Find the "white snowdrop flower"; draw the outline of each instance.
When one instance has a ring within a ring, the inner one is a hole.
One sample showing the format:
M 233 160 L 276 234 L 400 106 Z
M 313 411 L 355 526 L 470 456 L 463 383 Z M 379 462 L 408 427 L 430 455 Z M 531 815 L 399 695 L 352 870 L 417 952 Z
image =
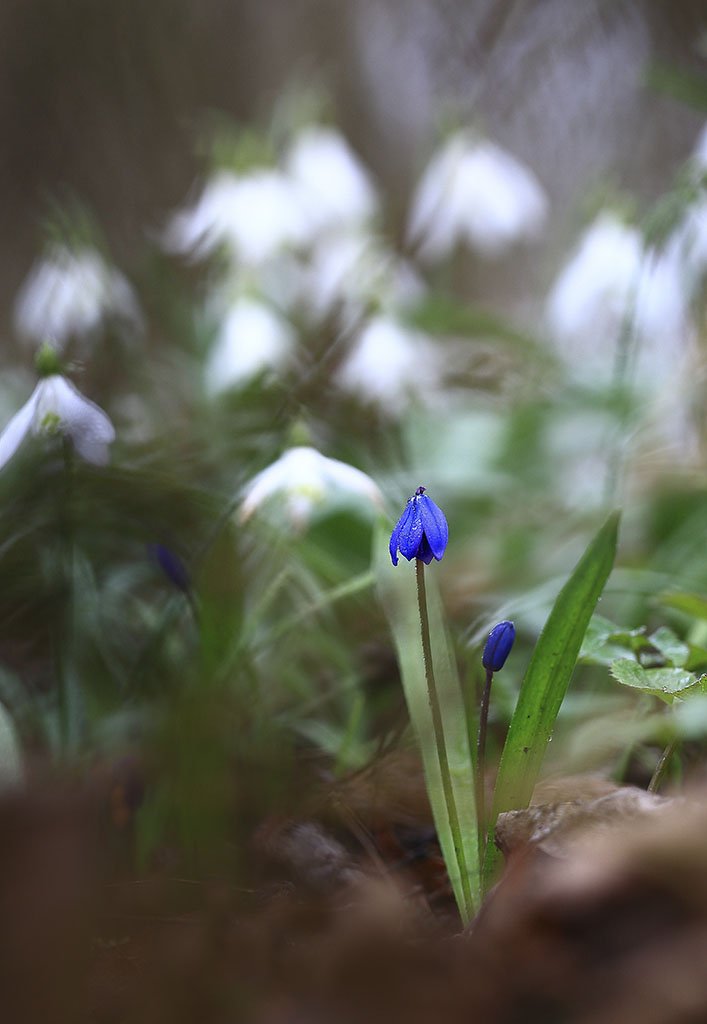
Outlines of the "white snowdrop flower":
M 92 334 L 106 318 L 112 317 L 123 321 L 135 330 L 142 331 L 143 318 L 134 290 L 122 274 L 106 262 L 97 250 L 87 247 L 73 250 L 61 245 L 52 245 L 45 257 L 32 268 L 17 297 L 14 313 L 17 332 L 36 343 L 48 342 L 58 349 L 62 349 L 71 336 L 83 337 Z
M 606 380 L 612 375 L 617 342 L 623 329 L 630 326 L 636 331 L 638 354 L 634 369 L 643 378 L 659 378 L 664 370 L 670 371 L 676 364 L 676 350 L 684 344 L 688 326 L 688 315 L 679 262 L 673 248 L 661 252 L 645 250 L 640 231 L 623 223 L 612 213 L 602 213 L 585 232 L 575 252 L 556 280 L 547 301 L 547 319 L 549 327 L 569 363 L 575 363 L 583 373 L 588 370 Z
M 280 370 L 291 357 L 295 342 L 295 332 L 289 323 L 272 309 L 263 303 L 247 297 L 241 297 L 234 302 L 225 314 L 206 364 L 205 377 L 207 390 L 213 395 L 241 385 L 267 369 Z
M 303 244 L 309 237 L 307 222 L 297 190 L 285 175 L 275 169 L 260 169 L 243 175 L 222 171 L 208 181 L 200 197 L 193 206 L 177 213 L 172 219 L 164 235 L 164 244 L 168 250 L 200 257 L 208 255 L 224 244 L 234 260 L 245 265 L 257 267 L 286 248 Z
M 246 521 L 256 510 L 278 497 L 284 504 L 286 516 L 294 527 L 301 528 L 307 525 L 318 508 L 344 500 L 358 506 L 362 498 L 366 507 L 383 508 L 383 499 L 380 490 L 371 477 L 356 468 L 338 460 L 326 457 L 311 446 L 298 446 L 288 450 L 274 463 L 255 476 L 245 489 L 239 515 L 241 521 Z
M 329 234 L 322 236 L 312 249 L 309 262 L 304 273 L 302 292 L 307 311 L 313 319 L 321 319 L 339 308 L 343 322 L 362 314 L 372 301 L 384 306 L 407 307 L 421 298 L 425 291 L 424 284 L 410 264 L 400 259 L 383 245 L 379 239 L 364 232 Z
M 41 379 L 27 402 L 10 420 L 0 435 L 0 470 L 10 460 L 28 434 L 36 435 L 60 433 L 70 439 L 77 454 L 86 461 L 99 466 L 107 465 L 109 457 L 108 447 L 115 437 L 115 431 L 109 418 L 98 406 L 86 398 L 64 376 L 53 374 Z
M 299 134 L 285 159 L 285 170 L 299 190 L 310 228 L 315 232 L 352 227 L 371 219 L 377 211 L 378 201 L 370 176 L 340 133 L 330 128 L 311 126 Z
M 625 224 L 612 213 L 602 213 L 584 233 L 576 249 L 560 273 L 552 288 L 547 301 L 547 319 L 552 332 L 561 343 L 582 342 L 592 339 L 604 358 L 612 352 L 637 284 L 643 255 L 642 238 L 638 230 Z
M 462 241 L 486 256 L 499 256 L 520 240 L 536 238 L 544 225 L 548 206 L 546 195 L 533 173 L 508 153 L 492 143 L 463 132 L 453 136 L 433 158 L 423 174 L 413 197 L 408 233 L 411 242 L 420 246 L 419 253 L 423 260 L 433 262 L 448 256 Z
M 391 317 L 380 315 L 372 318 L 360 333 L 350 353 L 337 372 L 335 379 L 339 387 L 369 402 L 377 403 L 392 415 L 400 414 L 413 400 L 428 402 L 435 397 L 440 385 L 442 369 L 438 351 L 427 337 L 406 327 Z

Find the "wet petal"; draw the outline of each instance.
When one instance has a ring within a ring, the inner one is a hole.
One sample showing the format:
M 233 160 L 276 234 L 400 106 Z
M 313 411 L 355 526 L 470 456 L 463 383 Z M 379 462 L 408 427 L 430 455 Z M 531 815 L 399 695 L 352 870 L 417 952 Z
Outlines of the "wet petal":
M 515 628 L 513 622 L 505 620 L 492 627 L 483 650 L 482 663 L 485 668 L 495 672 L 500 671 L 509 655 L 515 639 Z
M 416 558 L 424 532 L 419 512 L 419 507 L 416 498 L 412 498 L 409 505 L 410 513 L 401 520 L 398 541 L 398 548 L 401 554 L 408 560 Z
M 428 565 L 431 563 L 434 554 L 430 546 L 426 535 L 424 533 L 423 535 L 417 551 L 417 558 L 419 559 Z
M 448 525 L 444 513 L 427 495 L 423 494 L 416 498 L 419 515 L 423 530 L 430 549 L 435 559 L 440 560 L 445 552 L 448 541 Z
M 398 559 L 397 554 L 398 552 L 400 535 L 403 530 L 407 531 L 408 527 L 408 521 L 414 514 L 414 503 L 411 498 L 407 504 L 392 533 L 389 545 L 389 550 L 393 565 L 398 565 Z

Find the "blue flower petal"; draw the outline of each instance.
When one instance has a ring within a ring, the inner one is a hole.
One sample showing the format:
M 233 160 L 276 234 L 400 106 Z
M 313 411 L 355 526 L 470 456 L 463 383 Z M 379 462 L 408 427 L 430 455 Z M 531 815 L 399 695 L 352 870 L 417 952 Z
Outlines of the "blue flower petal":
M 445 552 L 448 541 L 448 526 L 446 518 L 441 509 L 426 495 L 422 494 L 416 497 L 417 508 L 427 542 L 434 558 L 440 560 Z
M 416 557 L 424 534 L 423 527 L 416 498 L 412 498 L 409 503 L 410 514 L 404 517 L 405 521 L 401 523 L 398 545 L 400 553 L 409 561 Z
M 426 535 L 424 533 L 417 551 L 417 558 L 419 559 L 428 565 L 431 563 L 434 554 L 430 546 Z
M 168 547 L 160 543 L 152 543 L 147 545 L 149 554 L 159 566 L 166 576 L 177 588 L 185 593 L 189 592 L 191 588 L 189 574 L 184 564 L 178 555 Z
M 400 535 L 403 530 L 407 531 L 408 521 L 415 512 L 413 501 L 410 499 L 407 504 L 392 533 L 389 545 L 389 551 L 393 565 L 397 567 L 398 561 L 398 551 Z
M 505 620 L 493 626 L 488 636 L 482 655 L 482 665 L 487 669 L 493 672 L 499 671 L 504 665 L 514 643 L 515 637 L 515 628 L 513 622 Z

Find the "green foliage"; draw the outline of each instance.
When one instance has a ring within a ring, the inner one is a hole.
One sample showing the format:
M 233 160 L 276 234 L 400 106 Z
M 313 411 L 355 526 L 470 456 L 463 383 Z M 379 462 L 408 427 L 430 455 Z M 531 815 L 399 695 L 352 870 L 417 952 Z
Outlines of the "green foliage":
M 502 754 L 494 792 L 492 822 L 505 810 L 527 806 L 533 791 L 559 709 L 570 682 L 588 623 L 613 566 L 616 548 L 619 517 L 615 512 L 608 519 L 592 541 L 569 579 L 560 592 L 538 640 L 523 681 Z M 490 844 L 484 867 L 485 879 L 492 878 L 496 857 Z

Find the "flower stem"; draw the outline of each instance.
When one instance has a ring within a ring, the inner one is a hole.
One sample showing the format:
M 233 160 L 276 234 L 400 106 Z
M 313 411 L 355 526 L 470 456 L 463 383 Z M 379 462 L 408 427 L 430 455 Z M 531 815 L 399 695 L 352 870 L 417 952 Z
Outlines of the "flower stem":
M 75 555 L 74 517 L 73 512 L 75 466 L 72 445 L 65 436 L 62 440 L 63 474 L 62 505 L 60 515 L 61 542 L 63 549 L 63 565 L 65 592 L 65 602 L 57 662 L 59 699 L 59 732 L 62 756 L 75 754 L 78 748 L 81 719 L 81 696 L 76 677 L 76 656 Z
M 476 790 L 477 816 L 481 847 L 480 854 L 483 861 L 487 839 L 487 830 L 485 800 L 485 751 L 491 687 L 494 673 L 492 669 L 486 667 L 486 677 L 480 705 L 477 745 L 477 758 L 476 773 L 477 783 Z
M 659 790 L 666 773 L 669 763 L 678 745 L 678 739 L 676 738 L 669 742 L 663 751 L 654 771 L 653 775 L 647 788 L 648 792 L 655 793 Z
M 420 559 L 416 559 L 416 570 L 417 592 L 425 673 L 442 784 L 457 862 L 460 874 L 461 885 L 468 912 L 473 909 L 473 901 L 458 815 L 454 794 L 451 773 L 446 748 L 439 697 L 435 678 L 432 655 L 424 573 L 424 562 Z

